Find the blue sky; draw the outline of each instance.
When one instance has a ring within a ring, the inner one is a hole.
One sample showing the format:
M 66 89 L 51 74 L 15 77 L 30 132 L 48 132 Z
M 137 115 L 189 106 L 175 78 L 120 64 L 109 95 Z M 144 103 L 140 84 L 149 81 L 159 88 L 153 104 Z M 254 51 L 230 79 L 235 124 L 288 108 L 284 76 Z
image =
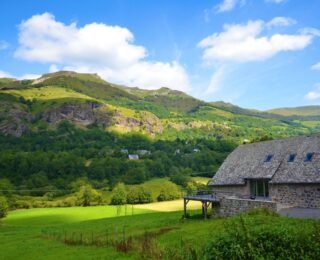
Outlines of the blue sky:
M 73 70 L 81 72 L 95 72 L 108 81 L 126 85 L 152 89 L 164 86 L 184 91 L 194 96 L 207 101 L 224 100 L 244 107 L 260 109 L 320 104 L 320 19 L 318 19 L 320 8 L 320 0 L 255 0 L 177 1 L 169 0 L 155 1 L 141 0 L 103 1 L 94 0 L 88 1 L 36 0 L 22 1 L 0 1 L 0 77 L 32 78 L 42 74 L 59 70 Z

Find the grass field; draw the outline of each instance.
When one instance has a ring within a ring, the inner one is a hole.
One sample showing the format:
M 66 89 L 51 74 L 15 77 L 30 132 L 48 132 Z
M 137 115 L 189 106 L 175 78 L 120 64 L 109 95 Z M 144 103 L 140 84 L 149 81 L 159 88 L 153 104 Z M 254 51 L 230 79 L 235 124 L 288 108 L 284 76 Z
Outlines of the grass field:
M 146 204 L 135 205 L 134 207 L 138 209 L 143 209 L 157 211 L 163 212 L 182 211 L 183 209 L 183 201 L 181 198 L 180 200 L 166 201 L 162 202 L 158 202 Z M 201 203 L 196 201 L 190 201 L 188 204 L 188 209 L 193 210 L 197 209 L 201 209 Z
M 186 254 L 196 253 L 212 238 L 223 233 L 235 224 L 236 217 L 203 221 L 200 215 L 200 211 L 189 210 L 190 218 L 186 221 L 182 219 L 182 211 L 164 212 L 158 212 L 146 209 L 173 210 L 175 202 L 165 202 L 155 207 L 155 204 L 145 205 L 143 210 L 139 205 L 133 209 L 133 216 L 130 208 L 112 206 L 61 208 L 18 210 L 9 213 L 8 217 L 0 221 L 0 259 L 161 259 L 186 259 Z M 315 223 L 314 221 L 262 215 L 248 216 L 244 218 L 248 226 L 261 228 L 286 227 L 293 229 L 309 230 Z
M 23 98 L 31 100 L 32 99 L 45 100 L 69 98 L 77 98 L 87 100 L 92 100 L 92 98 L 86 95 L 76 92 L 72 90 L 60 87 L 51 86 L 49 87 L 45 87 L 28 89 L 18 90 L 5 90 L 1 92 L 6 93 L 14 95 L 19 97 L 22 96 Z

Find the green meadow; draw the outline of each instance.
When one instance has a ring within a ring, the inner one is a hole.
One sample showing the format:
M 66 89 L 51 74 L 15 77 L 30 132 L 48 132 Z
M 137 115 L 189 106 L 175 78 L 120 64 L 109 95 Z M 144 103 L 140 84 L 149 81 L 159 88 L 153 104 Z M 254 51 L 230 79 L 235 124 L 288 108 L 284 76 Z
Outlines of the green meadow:
M 279 233 L 295 245 L 299 245 L 299 241 L 292 240 L 291 235 L 299 239 L 310 237 L 314 240 L 320 239 L 319 221 L 295 219 L 257 212 L 236 217 L 202 220 L 199 210 L 189 210 L 189 217 L 186 221 L 182 219 L 182 211 L 162 212 L 148 209 L 148 204 L 144 208 L 140 208 L 128 206 L 109 206 L 31 209 L 11 211 L 7 217 L 0 222 L 0 259 L 135 259 L 226 259 L 217 257 L 210 257 L 213 246 L 219 245 L 218 241 L 228 238 L 226 243 L 231 240 L 228 236 L 236 237 L 233 232 L 249 239 L 257 232 L 262 232 L 263 236 L 267 234 L 274 236 Z M 295 251 L 297 255 L 302 254 L 306 246 Z M 275 245 L 281 247 L 287 243 L 279 240 Z M 158 210 L 167 207 L 162 203 Z M 264 237 L 271 243 L 276 242 Z M 270 229 L 271 233 L 263 233 Z M 317 252 L 313 252 L 313 256 L 317 256 Z M 305 259 L 310 259 L 307 253 Z M 240 257 L 236 259 L 246 259 Z

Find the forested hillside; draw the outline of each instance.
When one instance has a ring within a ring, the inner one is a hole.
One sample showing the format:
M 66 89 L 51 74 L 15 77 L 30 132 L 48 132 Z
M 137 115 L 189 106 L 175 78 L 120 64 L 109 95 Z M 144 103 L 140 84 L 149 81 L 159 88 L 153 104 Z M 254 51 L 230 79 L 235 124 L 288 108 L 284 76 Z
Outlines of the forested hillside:
M 238 144 L 288 136 L 320 132 L 320 115 L 314 113 L 306 115 L 292 116 L 277 115 L 272 113 L 245 109 L 222 102 L 208 103 L 194 98 L 182 92 L 163 88 L 156 90 L 144 90 L 117 85 L 106 82 L 94 74 L 80 74 L 73 72 L 59 72 L 51 74 L 47 74 L 36 80 L 28 80 L 0 79 L 0 189 L 5 193 L 18 191 L 22 195 L 41 195 L 59 196 L 73 192 L 73 183 L 80 179 L 84 180 L 97 189 L 111 189 L 118 183 L 137 184 L 156 177 L 169 177 L 181 186 L 186 185 L 182 176 L 213 176 L 224 159 Z M 138 160 L 129 160 L 129 154 L 138 155 Z

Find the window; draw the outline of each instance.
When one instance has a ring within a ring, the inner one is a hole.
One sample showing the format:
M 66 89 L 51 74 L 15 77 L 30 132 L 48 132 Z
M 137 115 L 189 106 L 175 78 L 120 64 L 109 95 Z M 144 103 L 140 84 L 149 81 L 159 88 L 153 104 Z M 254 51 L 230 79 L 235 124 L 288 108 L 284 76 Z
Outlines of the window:
M 293 162 L 295 160 L 296 154 L 290 154 L 288 160 L 288 162 Z
M 270 162 L 272 160 L 273 156 L 274 155 L 270 154 L 266 156 L 265 161 L 266 162 Z
M 312 161 L 313 155 L 313 153 L 307 153 L 304 161 L 307 162 L 308 162 Z
M 268 197 L 269 195 L 269 191 L 268 180 L 251 180 L 250 182 L 251 196 L 252 198 L 259 197 Z

